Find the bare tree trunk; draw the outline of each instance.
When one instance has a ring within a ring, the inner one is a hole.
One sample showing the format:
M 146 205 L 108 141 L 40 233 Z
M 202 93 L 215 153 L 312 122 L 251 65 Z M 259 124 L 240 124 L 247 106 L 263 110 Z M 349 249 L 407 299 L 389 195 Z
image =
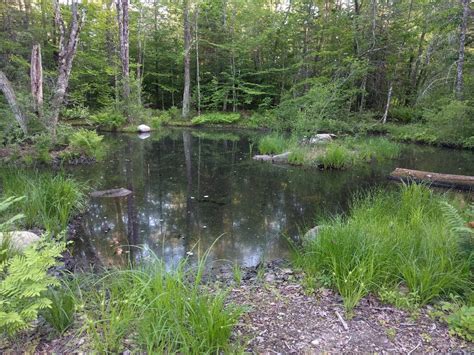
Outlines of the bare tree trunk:
M 195 19 L 195 26 L 196 56 L 196 73 L 197 95 L 197 112 L 199 116 L 201 113 L 201 102 L 200 81 L 200 72 L 199 51 L 199 40 L 198 27 L 199 7 L 196 8 Z
M 469 12 L 469 0 L 460 0 L 463 8 L 463 12 L 462 19 L 460 27 L 460 43 L 458 59 L 457 64 L 457 73 L 455 89 L 456 97 L 458 99 L 462 99 L 463 93 L 463 72 L 465 52 L 465 44 L 467 28 L 467 24 Z
M 184 0 L 183 4 L 184 30 L 184 84 L 182 114 L 182 118 L 187 118 L 189 114 L 190 110 L 190 80 L 191 82 L 190 73 L 190 62 L 191 32 L 189 18 L 189 4 L 188 0 Z
M 124 107 L 128 122 L 130 123 L 131 119 L 129 109 L 130 88 L 129 65 L 129 30 L 128 23 L 129 21 L 128 0 L 118 0 L 116 1 L 119 31 L 120 56 L 122 67 L 122 92 L 124 103 Z
M 16 96 L 14 91 L 10 82 L 1 70 L 0 73 L 0 90 L 4 94 L 9 105 L 15 117 L 22 130 L 25 135 L 28 133 L 27 126 L 27 119 L 23 114 L 17 102 Z
M 389 90 L 387 96 L 387 101 L 384 114 L 381 121 L 384 125 L 386 123 L 390 106 L 393 89 L 393 84 L 394 83 L 390 82 Z
M 85 19 L 85 13 L 83 10 L 80 18 L 78 14 L 77 2 L 73 1 L 71 6 L 72 14 L 71 20 L 69 24 L 69 37 L 66 39 L 66 28 L 60 12 L 60 6 L 58 0 L 54 0 L 55 19 L 55 23 L 60 32 L 59 45 L 59 59 L 58 76 L 54 95 L 52 100 L 51 109 L 50 126 L 49 128 L 53 137 L 56 135 L 56 128 L 58 121 L 59 113 L 63 103 L 69 80 L 72 68 L 73 60 L 77 50 L 77 46 L 81 29 Z
M 143 8 L 140 4 L 139 12 L 138 31 L 138 47 L 137 52 L 138 50 L 137 67 L 137 93 L 138 103 L 141 107 L 142 101 L 142 84 L 143 62 L 144 52 L 143 33 Z
M 31 57 L 30 75 L 31 85 L 31 91 L 33 99 L 33 106 L 35 111 L 37 115 L 40 120 L 42 119 L 43 95 L 43 73 L 42 69 L 41 48 L 39 44 L 35 44 L 37 45 L 33 45 Z

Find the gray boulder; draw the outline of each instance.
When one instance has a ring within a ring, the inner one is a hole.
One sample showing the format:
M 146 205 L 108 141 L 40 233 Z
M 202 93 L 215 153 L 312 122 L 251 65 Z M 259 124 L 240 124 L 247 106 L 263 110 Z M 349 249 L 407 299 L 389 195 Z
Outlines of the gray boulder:
M 17 250 L 22 251 L 32 244 L 38 242 L 41 238 L 41 237 L 31 232 L 27 231 L 15 231 L 7 233 L 0 233 L 0 243 L 3 243 L 4 238 L 8 238 L 10 242 L 12 248 Z
M 316 226 L 308 230 L 304 235 L 304 240 L 307 241 L 311 241 L 315 239 L 318 235 L 321 229 L 321 226 Z

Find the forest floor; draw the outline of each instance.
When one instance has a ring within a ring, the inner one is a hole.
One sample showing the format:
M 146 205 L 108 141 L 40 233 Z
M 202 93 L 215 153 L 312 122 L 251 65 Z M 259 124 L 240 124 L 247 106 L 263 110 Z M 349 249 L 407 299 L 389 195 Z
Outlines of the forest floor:
M 243 307 L 245 311 L 231 335 L 237 349 L 252 353 L 303 353 L 348 351 L 353 352 L 404 353 L 447 352 L 473 353 L 474 345 L 450 335 L 446 325 L 430 317 L 430 307 L 425 307 L 413 313 L 383 304 L 373 297 L 365 297 L 356 308 L 351 319 L 346 319 L 341 297 L 331 290 L 323 289 L 310 293 L 303 287 L 303 275 L 291 270 L 283 261 L 267 263 L 263 269 L 251 268 L 244 269 L 240 283 L 235 281 L 231 268 L 226 266 L 220 267 L 211 279 L 210 288 L 230 286 L 230 290 L 228 301 Z M 43 325 L 41 333 L 33 330 L 16 339 L 14 343 L 0 344 L 0 351 L 15 352 L 19 351 L 33 353 L 65 353 L 91 350 L 87 335 L 76 328 L 68 331 L 61 337 L 51 339 L 51 334 Z M 131 354 L 137 350 L 132 341 L 127 341 L 123 345 L 126 354 Z

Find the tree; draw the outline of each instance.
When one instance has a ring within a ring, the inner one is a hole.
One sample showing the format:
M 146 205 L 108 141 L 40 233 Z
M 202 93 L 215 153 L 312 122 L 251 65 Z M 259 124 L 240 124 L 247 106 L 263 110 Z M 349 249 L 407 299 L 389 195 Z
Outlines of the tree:
M 85 20 L 85 11 L 82 11 L 80 16 L 78 12 L 77 0 L 73 0 L 71 7 L 72 13 L 67 35 L 65 24 L 62 17 L 58 0 L 54 0 L 55 23 L 59 31 L 58 77 L 51 106 L 51 116 L 49 122 L 49 129 L 54 138 L 56 135 L 56 129 L 58 122 L 60 110 L 63 104 L 71 73 L 74 56 L 76 54 L 80 31 Z
M 0 90 L 4 95 L 14 115 L 24 134 L 28 134 L 27 124 L 27 120 L 18 104 L 15 93 L 10 82 L 2 71 L 0 71 Z
M 463 72 L 465 53 L 465 44 L 466 40 L 467 24 L 469 13 L 469 0 L 460 0 L 463 9 L 461 22 L 460 29 L 460 37 L 458 57 L 457 64 L 457 69 L 456 82 L 455 89 L 457 99 L 462 99 L 463 93 Z
M 39 44 L 35 44 L 32 49 L 30 69 L 31 92 L 33 99 L 33 106 L 38 118 L 42 119 L 43 93 L 43 72 L 41 54 L 41 48 Z
M 119 38 L 120 56 L 122 72 L 122 97 L 123 95 L 125 113 L 129 122 L 131 119 L 129 110 L 130 88 L 129 61 L 129 7 L 128 0 L 116 0 L 117 13 L 119 29 Z
M 182 113 L 182 117 L 186 119 L 189 115 L 190 109 L 190 91 L 191 83 L 190 68 L 191 46 L 191 29 L 189 15 L 189 0 L 183 0 L 183 14 L 184 36 L 184 87 L 183 94 Z

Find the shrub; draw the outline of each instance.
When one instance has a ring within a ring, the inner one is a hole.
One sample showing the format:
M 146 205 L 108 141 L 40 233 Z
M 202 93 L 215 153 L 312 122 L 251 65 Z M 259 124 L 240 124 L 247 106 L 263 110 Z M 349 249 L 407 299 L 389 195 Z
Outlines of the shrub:
M 61 115 L 61 118 L 65 120 L 83 119 L 87 119 L 90 115 L 89 110 L 87 107 L 82 106 L 78 105 L 80 106 L 75 106 L 68 108 L 64 109 Z
M 50 150 L 52 147 L 52 140 L 50 135 L 48 134 L 41 134 L 34 137 L 34 148 L 36 157 L 40 162 L 49 163 L 51 160 Z
M 73 179 L 68 178 L 61 174 L 57 175 L 53 175 L 48 173 L 42 174 L 37 173 L 29 174 L 24 171 L 15 171 L 2 174 L 3 192 L 6 197 L 17 196 L 26 196 L 15 207 L 14 211 L 23 213 L 25 217 L 23 221 L 27 228 L 39 227 L 55 233 L 58 233 L 66 228 L 68 223 L 74 212 L 82 210 L 84 206 L 84 187 Z
M 0 331 L 13 335 L 19 331 L 29 328 L 34 320 L 38 317 L 38 312 L 51 306 L 51 300 L 47 298 L 46 294 L 49 287 L 53 287 L 58 285 L 58 281 L 55 277 L 48 274 L 48 270 L 53 266 L 58 265 L 56 260 L 65 249 L 65 244 L 52 241 L 44 241 L 40 246 L 33 245 L 24 250 L 24 254 L 19 254 L 12 257 L 0 265 Z
M 282 153 L 288 148 L 288 144 L 284 137 L 278 134 L 270 134 L 272 135 L 267 135 L 260 139 L 258 147 L 261 154 L 277 154 Z
M 326 169 L 330 168 L 337 169 L 342 169 L 346 167 L 351 163 L 352 157 L 351 153 L 348 149 L 341 145 L 336 143 L 330 143 L 327 147 L 325 152 L 320 158 L 319 163 Z
M 274 127 L 278 124 L 276 120 L 277 120 L 276 116 L 273 111 L 268 110 L 261 112 L 255 112 L 249 117 L 242 121 L 242 125 L 252 128 L 267 128 Z
M 403 123 L 410 123 L 420 121 L 422 118 L 423 112 L 418 108 L 409 107 L 405 106 L 391 106 L 389 113 L 389 120 L 391 121 Z
M 240 114 L 236 113 L 224 113 L 217 112 L 211 113 L 204 114 L 195 118 L 191 120 L 192 124 L 196 125 L 209 124 L 231 124 L 237 122 L 240 118 Z
M 78 152 L 92 158 L 99 160 L 103 157 L 104 153 L 104 148 L 102 143 L 103 137 L 99 135 L 94 131 L 84 129 L 80 129 L 74 133 L 71 137 L 70 142 L 70 146 L 74 152 Z
M 126 122 L 126 118 L 120 113 L 115 111 L 107 110 L 91 116 L 90 120 L 101 129 L 111 130 L 115 130 L 118 128 L 123 126 Z
M 346 309 L 350 312 L 362 297 L 369 293 L 384 289 L 392 290 L 400 285 L 407 288 L 411 300 L 416 300 L 420 306 L 451 293 L 461 293 L 472 286 L 469 269 L 469 261 L 461 246 L 459 235 L 450 228 L 447 218 L 440 207 L 443 198 L 433 194 L 426 186 L 414 185 L 402 186 L 399 191 L 375 191 L 364 197 L 355 198 L 348 218 L 337 217 L 327 221 L 315 240 L 305 243 L 301 252 L 295 260 L 311 277 L 329 279 L 330 285 L 337 289 L 343 298 Z

